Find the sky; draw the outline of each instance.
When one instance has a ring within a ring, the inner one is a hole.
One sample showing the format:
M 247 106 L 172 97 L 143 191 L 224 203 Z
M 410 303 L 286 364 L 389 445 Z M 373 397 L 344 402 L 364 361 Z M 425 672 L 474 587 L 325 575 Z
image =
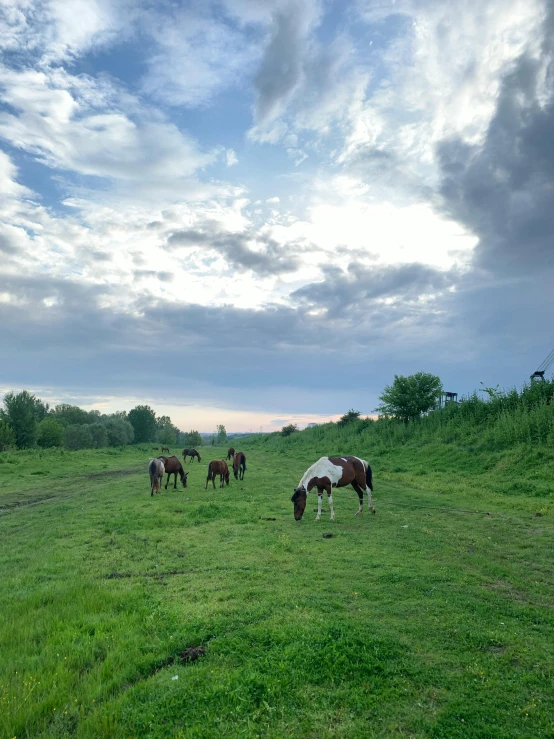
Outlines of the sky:
M 421 371 L 438 374 L 445 389 L 462 395 L 484 385 L 521 386 L 554 346 L 554 0 L 241 0 L 148 2 L 115 0 L 1 0 L 0 15 L 0 391 L 29 389 L 51 403 L 68 402 L 108 412 L 146 402 L 185 430 L 211 431 L 221 422 L 229 431 L 274 430 L 290 422 L 304 424 L 336 418 L 351 408 L 370 415 L 393 377 Z

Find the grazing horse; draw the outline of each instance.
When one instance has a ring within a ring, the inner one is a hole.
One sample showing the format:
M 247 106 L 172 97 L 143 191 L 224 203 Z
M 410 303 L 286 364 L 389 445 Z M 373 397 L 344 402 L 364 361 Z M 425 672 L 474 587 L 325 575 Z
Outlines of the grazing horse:
M 235 452 L 235 449 L 232 447 L 231 446 L 228 450 L 227 456 L 226 459 L 229 460 L 233 460 Z
M 152 449 L 153 451 L 157 451 L 160 449 L 157 447 L 153 447 Z
M 368 509 L 375 513 L 372 503 L 372 493 L 373 489 L 371 468 L 367 461 L 354 456 L 344 457 L 322 457 L 305 472 L 291 499 L 294 504 L 294 517 L 297 521 L 301 520 L 306 506 L 307 494 L 316 486 L 318 493 L 318 512 L 315 520 L 320 520 L 321 515 L 323 490 L 327 492 L 329 505 L 331 514 L 329 519 L 334 520 L 334 512 L 332 498 L 332 488 L 345 486 L 351 484 L 359 496 L 359 508 L 356 515 L 360 515 L 363 511 L 363 494 L 365 489 L 368 497 Z
M 220 488 L 223 488 L 225 483 L 229 485 L 230 476 L 227 463 L 223 460 L 213 460 L 209 463 L 208 470 L 208 474 L 205 489 L 207 488 L 209 480 L 212 481 L 215 490 L 215 478 L 219 473 L 220 481 Z
M 242 452 L 238 452 L 234 454 L 233 463 L 233 472 L 236 479 L 244 479 L 244 472 L 246 471 L 246 467 L 245 454 Z
M 168 447 L 164 446 L 162 446 L 161 450 L 163 454 L 163 452 L 167 452 L 169 454 L 170 451 Z
M 160 488 L 165 470 L 164 462 L 159 459 L 151 459 L 148 468 L 151 484 L 151 496 L 153 496 L 154 492 L 160 493 L 161 492 Z
M 175 475 L 174 489 L 176 489 L 177 474 L 179 474 L 184 488 L 187 488 L 187 479 L 188 473 L 185 473 L 179 459 L 175 456 L 167 457 L 161 456 L 157 458 L 163 461 L 167 478 L 165 489 L 167 489 L 171 474 Z
M 184 460 L 185 464 L 186 462 L 187 455 L 191 457 L 191 462 L 196 456 L 199 462 L 201 462 L 201 457 L 197 450 L 195 449 L 183 449 L 182 453 Z

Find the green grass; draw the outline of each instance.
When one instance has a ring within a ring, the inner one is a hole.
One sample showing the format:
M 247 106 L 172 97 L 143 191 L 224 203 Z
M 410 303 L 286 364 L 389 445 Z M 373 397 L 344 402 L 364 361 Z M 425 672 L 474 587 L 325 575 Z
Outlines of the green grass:
M 231 481 L 229 488 L 204 491 L 207 462 L 224 451 L 204 448 L 203 462 L 190 464 L 189 487 L 150 498 L 146 469 L 150 447 L 76 452 L 21 452 L 0 454 L 0 736 L 14 738 L 107 737 L 434 737 L 503 738 L 554 737 L 553 544 L 551 454 L 546 448 L 479 452 L 437 442 L 371 450 L 362 434 L 330 440 L 317 428 L 312 433 L 244 440 L 248 468 L 244 482 Z M 314 522 L 316 497 L 312 495 L 303 522 L 295 523 L 289 498 L 303 471 L 322 453 L 359 453 L 375 466 L 375 516 L 355 517 L 357 496 L 351 488 L 334 494 L 336 522 Z M 184 648 L 201 644 L 207 647 L 206 655 L 191 664 L 180 660 Z

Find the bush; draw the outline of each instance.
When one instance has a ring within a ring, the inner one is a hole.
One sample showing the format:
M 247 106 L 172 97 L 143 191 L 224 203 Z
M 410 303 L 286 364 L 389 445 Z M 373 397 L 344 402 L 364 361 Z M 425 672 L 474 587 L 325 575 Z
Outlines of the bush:
M 111 447 L 116 447 L 125 446 L 132 443 L 134 439 L 134 430 L 132 425 L 127 421 L 122 418 L 113 416 L 109 416 L 103 423 L 106 429 L 107 435 L 107 444 Z
M 338 427 L 343 427 L 352 422 L 357 421 L 360 417 L 360 412 L 350 409 L 347 413 L 342 416 L 337 423 Z
M 5 451 L 16 446 L 16 438 L 14 430 L 6 420 L 0 420 L 0 451 Z
M 92 442 L 92 448 L 100 448 L 108 446 L 108 436 L 106 427 L 100 423 L 89 424 L 89 431 L 91 436 Z
M 297 424 L 290 424 L 284 427 L 283 427 L 281 431 L 281 435 L 286 437 L 289 436 L 295 432 L 299 430 Z
M 57 447 L 62 446 L 63 440 L 63 434 L 64 430 L 62 425 L 61 425 L 51 417 L 47 417 L 39 423 L 38 430 L 37 442 L 40 447 L 45 448 Z
M 91 448 L 93 445 L 93 439 L 89 425 L 82 424 L 80 425 L 70 425 L 65 428 L 64 433 L 64 446 L 70 450 L 75 450 Z
M 202 438 L 199 432 L 195 430 L 191 430 L 191 431 L 182 435 L 182 446 L 185 448 L 195 448 L 202 445 Z

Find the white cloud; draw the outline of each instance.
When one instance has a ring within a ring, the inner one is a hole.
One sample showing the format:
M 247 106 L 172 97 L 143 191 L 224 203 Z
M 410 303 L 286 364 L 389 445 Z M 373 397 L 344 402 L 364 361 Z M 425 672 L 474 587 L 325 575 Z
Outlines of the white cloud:
M 493 0 L 483 3 L 478 0 L 456 0 L 447 5 L 419 0 L 400 0 L 393 6 L 368 2 L 360 3 L 362 16 L 369 25 L 392 13 L 405 15 L 407 32 L 397 38 L 379 60 L 386 72 L 383 81 L 351 118 L 351 128 L 339 160 L 344 163 L 369 150 L 391 154 L 401 161 L 418 168 L 422 181 L 434 182 L 434 146 L 440 140 L 455 134 L 472 143 L 480 141 L 494 112 L 502 75 L 524 50 L 533 55 L 537 53 L 541 37 L 540 30 L 544 17 L 544 4 L 539 0 Z
M 230 167 L 238 163 L 238 158 L 235 151 L 232 149 L 227 149 L 226 152 L 226 163 L 228 167 Z
M 4 92 L 4 99 L 16 112 L 0 112 L 0 135 L 13 145 L 36 155 L 49 166 L 82 174 L 102 177 L 128 179 L 151 178 L 164 181 L 188 177 L 200 168 L 214 161 L 215 153 L 202 152 L 196 142 L 160 116 L 134 101 L 134 116 L 113 107 L 114 91 L 108 84 L 98 85 L 90 78 L 85 85 L 82 78 L 76 79 L 66 74 L 27 70 L 19 72 L 1 68 L 0 73 L 0 84 Z
M 33 0 L 4 0 L 0 13 L 0 48 L 35 54 L 42 64 L 56 62 L 108 44 L 127 35 L 133 28 L 134 4 L 118 0 Z

